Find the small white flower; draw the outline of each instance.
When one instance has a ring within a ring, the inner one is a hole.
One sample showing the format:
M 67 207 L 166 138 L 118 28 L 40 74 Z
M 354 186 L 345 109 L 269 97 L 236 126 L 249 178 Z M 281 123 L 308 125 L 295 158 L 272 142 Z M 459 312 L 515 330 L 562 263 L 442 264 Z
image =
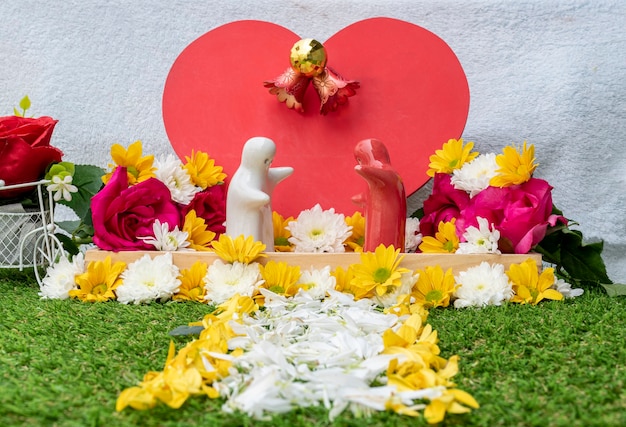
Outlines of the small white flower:
M 69 298 L 69 291 L 76 289 L 75 276 L 84 273 L 84 255 L 80 253 L 74 257 L 71 263 L 66 256 L 62 256 L 58 262 L 47 268 L 46 275 L 42 281 L 39 294 L 43 299 L 65 299 Z
M 174 156 L 170 154 L 164 159 L 162 158 L 155 161 L 155 165 L 156 169 L 155 174 L 156 178 L 165 184 L 169 189 L 173 200 L 178 203 L 186 205 L 190 203 L 196 193 L 200 192 L 201 188 L 194 185 L 186 169 L 184 169 L 180 161 Z
M 418 218 L 410 217 L 406 219 L 405 232 L 405 252 L 409 253 L 411 252 L 415 252 L 422 240 L 422 235 L 419 231 L 420 222 Z
M 264 282 L 261 277 L 258 263 L 247 264 L 236 262 L 230 264 L 218 259 L 209 266 L 205 279 L 205 284 L 206 294 L 205 299 L 216 304 L 220 304 L 228 300 L 236 294 L 243 296 L 252 296 L 255 290 Z
M 550 287 L 560 292 L 565 298 L 572 298 L 577 297 L 583 294 L 584 290 L 580 288 L 576 288 L 572 289 L 572 285 L 566 282 L 562 279 L 555 277 L 555 283 Z
M 333 208 L 323 211 L 320 205 L 318 204 L 311 209 L 302 211 L 296 220 L 289 223 L 286 229 L 290 231 L 292 235 L 288 240 L 295 246 L 294 252 L 345 252 L 343 243 L 351 234 L 351 227 L 347 225 L 343 214 L 337 214 Z
M 330 266 L 326 266 L 321 269 L 311 269 L 303 271 L 297 283 L 304 285 L 305 290 L 301 291 L 307 293 L 313 298 L 322 300 L 326 297 L 328 290 L 334 290 L 336 285 L 336 278 L 332 276 Z
M 410 271 L 401 275 L 401 285 L 392 290 L 392 291 L 381 296 L 376 295 L 375 299 L 381 306 L 385 308 L 390 307 L 398 303 L 397 298 L 403 295 L 411 294 L 412 289 L 415 284 L 419 278 L 419 273 L 415 273 L 412 271 Z
M 154 236 L 139 236 L 138 238 L 146 243 L 154 246 L 157 251 L 177 251 L 188 247 L 191 243 L 187 240 L 188 236 L 188 232 L 180 231 L 176 225 L 173 231 L 169 231 L 169 223 L 161 223 L 160 220 L 156 219 L 153 224 L 153 228 Z
M 71 201 L 72 197 L 71 193 L 78 193 L 78 188 L 72 184 L 73 180 L 72 176 L 68 174 L 62 178 L 58 175 L 52 176 L 51 181 L 52 183 L 47 185 L 47 190 L 52 193 L 54 193 L 53 197 L 54 201 L 60 201 L 62 197 L 66 201 Z
M 156 300 L 164 301 L 169 299 L 172 295 L 178 291 L 181 283 L 178 278 L 179 274 L 179 269 L 172 261 L 172 256 L 170 252 L 167 252 L 163 255 L 157 256 L 153 259 L 147 254 L 138 260 L 129 264 L 127 268 L 121 275 L 123 282 L 116 290 L 117 297 L 118 301 L 124 304 L 134 303 L 136 305 L 149 302 Z
M 455 299 L 454 304 L 455 308 L 473 307 L 481 307 L 489 305 L 501 305 L 502 302 L 510 299 L 513 294 L 512 285 L 505 273 L 503 264 L 497 264 L 491 265 L 486 262 L 482 262 L 479 266 L 473 267 L 459 273 L 459 275 L 454 277 L 459 286 L 454 294 Z
M 451 182 L 456 189 L 467 191 L 472 198 L 480 192 L 489 186 L 490 179 L 495 176 L 498 168 L 496 161 L 496 157 L 495 153 L 489 153 L 480 155 L 470 162 L 465 164 L 459 169 L 454 170 L 451 178 Z
M 490 253 L 499 254 L 501 253 L 498 247 L 498 242 L 500 238 L 500 232 L 488 223 L 487 219 L 481 217 L 477 217 L 479 228 L 470 225 L 465 231 L 463 236 L 466 241 L 459 244 L 459 247 L 456 252 L 458 254 L 479 254 Z

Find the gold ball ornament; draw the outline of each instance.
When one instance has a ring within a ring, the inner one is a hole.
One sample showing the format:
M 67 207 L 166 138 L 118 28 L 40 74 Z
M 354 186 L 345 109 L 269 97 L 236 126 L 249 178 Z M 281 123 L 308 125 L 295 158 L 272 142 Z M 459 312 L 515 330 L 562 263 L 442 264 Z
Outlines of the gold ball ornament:
M 313 77 L 317 76 L 323 72 L 325 68 L 327 60 L 326 50 L 322 44 L 316 40 L 309 38 L 305 39 L 302 39 L 295 43 L 291 49 L 290 60 L 292 69 L 297 72 L 307 77 Z

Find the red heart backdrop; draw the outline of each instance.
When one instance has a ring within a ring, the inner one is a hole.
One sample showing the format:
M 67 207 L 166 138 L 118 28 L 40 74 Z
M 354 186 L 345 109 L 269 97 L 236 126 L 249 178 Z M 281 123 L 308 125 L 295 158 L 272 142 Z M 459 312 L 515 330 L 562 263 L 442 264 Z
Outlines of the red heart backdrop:
M 362 139 L 377 138 L 387 146 L 393 165 L 403 178 L 408 195 L 427 182 L 428 157 L 447 140 L 461 136 L 469 111 L 469 90 L 465 74 L 455 54 L 444 41 L 429 31 L 408 22 L 387 18 L 371 18 L 348 26 L 323 43 L 327 51 L 329 65 L 345 78 L 360 81 L 361 87 L 348 103 L 325 116 L 319 114 L 319 101 L 313 87 L 309 87 L 304 102 L 304 114 L 289 109 L 265 89 L 262 82 L 275 78 L 288 67 L 291 47 L 302 37 L 281 26 L 261 21 L 239 21 L 227 24 L 210 31 L 190 44 L 175 61 L 166 81 L 163 98 L 163 112 L 165 127 L 172 145 L 179 156 L 189 155 L 192 149 L 207 151 L 230 177 L 238 168 L 243 144 L 252 136 L 270 137 L 278 147 L 273 166 L 293 166 L 294 174 L 278 185 L 273 196 L 273 209 L 284 215 L 294 215 L 319 203 L 325 209 L 333 207 L 339 212 L 350 215 L 357 209 L 350 198 L 366 189 L 365 181 L 355 173 L 354 147 Z

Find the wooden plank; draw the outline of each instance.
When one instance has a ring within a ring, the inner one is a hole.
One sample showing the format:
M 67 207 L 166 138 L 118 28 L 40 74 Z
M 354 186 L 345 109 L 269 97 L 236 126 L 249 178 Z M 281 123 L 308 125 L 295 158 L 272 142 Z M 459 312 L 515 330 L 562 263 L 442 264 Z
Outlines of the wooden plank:
M 422 269 L 428 266 L 440 265 L 444 270 L 450 268 L 456 273 L 478 265 L 484 261 L 493 264 L 502 264 L 507 268 L 511 264 L 523 262 L 529 258 L 533 259 L 541 269 L 541 254 L 505 254 L 501 255 L 489 254 L 471 254 L 467 255 L 447 254 L 421 254 L 407 253 L 401 262 L 400 266 L 414 270 Z M 360 254 L 351 252 L 347 253 L 322 253 L 321 254 L 274 252 L 266 253 L 266 257 L 259 258 L 257 261 L 263 264 L 270 260 L 286 263 L 292 265 L 300 265 L 302 269 L 317 268 L 322 268 L 328 265 L 333 269 L 339 266 L 346 268 L 351 264 L 360 263 Z M 85 257 L 85 262 L 103 260 L 110 255 L 113 261 L 122 261 L 128 264 L 147 254 L 151 257 L 161 255 L 165 252 L 153 251 L 128 251 L 114 252 L 98 250 L 87 250 Z M 183 269 L 188 269 L 196 260 L 209 264 L 220 258 L 213 252 L 178 251 L 171 252 L 174 264 Z

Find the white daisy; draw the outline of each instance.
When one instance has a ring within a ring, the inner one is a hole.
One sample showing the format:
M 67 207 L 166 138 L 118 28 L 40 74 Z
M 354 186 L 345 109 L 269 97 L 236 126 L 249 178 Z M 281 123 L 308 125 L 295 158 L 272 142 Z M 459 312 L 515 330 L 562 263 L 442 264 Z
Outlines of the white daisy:
M 69 261 L 67 257 L 63 256 L 57 263 L 47 268 L 46 275 L 42 281 L 39 294 L 43 299 L 65 299 L 69 298 L 69 291 L 76 289 L 75 276 L 84 273 L 84 255 L 81 253 L 73 257 L 73 261 Z
M 169 223 L 161 223 L 160 220 L 156 219 L 153 224 L 153 228 L 154 236 L 139 236 L 138 238 L 146 243 L 154 246 L 157 251 L 176 251 L 186 248 L 191 244 L 188 240 L 188 232 L 180 231 L 176 225 L 173 231 L 169 231 Z
M 510 299 L 513 294 L 512 285 L 505 273 L 503 264 L 497 264 L 491 265 L 486 262 L 482 262 L 479 266 L 473 267 L 459 273 L 459 275 L 454 277 L 459 286 L 454 294 L 455 299 L 454 304 L 455 308 L 473 307 L 481 307 L 489 305 L 501 305 L 502 302 Z
M 498 242 L 500 238 L 500 232 L 488 223 L 487 219 L 481 217 L 477 217 L 479 228 L 470 225 L 465 231 L 463 236 L 466 241 L 459 244 L 459 247 L 456 252 L 458 254 L 479 254 L 490 253 L 499 254 L 501 253 L 498 247 Z
M 584 290 L 580 288 L 576 288 L 572 289 L 572 285 L 566 282 L 562 279 L 555 277 L 555 283 L 550 287 L 560 292 L 565 298 L 572 298 L 577 297 L 583 294 Z
M 480 155 L 470 162 L 465 164 L 459 169 L 454 170 L 451 178 L 451 182 L 456 189 L 464 190 L 469 193 L 471 198 L 489 186 L 490 179 L 495 176 L 498 168 L 496 161 L 496 157 L 495 153 L 489 153 Z
M 169 188 L 173 201 L 186 205 L 190 203 L 196 193 L 200 192 L 201 188 L 194 185 L 186 169 L 184 169 L 180 161 L 174 156 L 170 154 L 164 159 L 162 158 L 154 161 L 156 169 L 155 176 Z
M 410 217 L 406 219 L 405 232 L 405 253 L 415 252 L 420 243 L 422 239 L 422 235 L 419 231 L 420 222 L 418 218 Z
M 305 285 L 303 292 L 305 292 L 313 298 L 322 300 L 326 297 L 328 290 L 335 289 L 336 283 L 336 278 L 331 275 L 331 270 L 330 266 L 326 266 L 321 269 L 316 269 L 312 268 L 308 270 L 303 271 L 298 281 L 298 284 Z
M 209 266 L 205 279 L 205 284 L 206 294 L 205 299 L 215 304 L 220 304 L 226 301 L 236 294 L 243 296 L 252 296 L 255 290 L 264 282 L 261 277 L 258 263 L 254 263 L 246 264 L 238 262 L 231 263 L 225 263 L 219 259 Z
M 344 214 L 337 214 L 333 208 L 323 211 L 320 205 L 318 204 L 311 209 L 302 211 L 299 215 L 296 221 L 290 221 L 286 229 L 290 231 L 292 235 L 288 240 L 295 246 L 294 252 L 344 252 L 343 242 L 350 236 L 352 227 L 345 224 Z
M 403 295 L 411 294 L 412 289 L 415 284 L 419 278 L 419 273 L 415 273 L 412 271 L 410 271 L 401 275 L 401 285 L 392 289 L 388 288 L 392 291 L 380 296 L 376 295 L 374 299 L 380 305 L 385 308 L 390 307 L 398 303 L 397 298 Z
M 71 193 L 78 193 L 78 188 L 72 184 L 73 180 L 72 176 L 68 174 L 62 178 L 58 175 L 52 176 L 51 181 L 52 183 L 47 185 L 47 190 L 52 193 L 54 193 L 53 197 L 54 201 L 60 201 L 62 197 L 66 201 L 71 201 L 72 197 Z
M 172 295 L 178 291 L 181 283 L 178 278 L 179 274 L 179 269 L 172 261 L 172 256 L 170 252 L 167 252 L 163 255 L 157 256 L 153 259 L 147 254 L 138 260 L 129 264 L 126 269 L 121 275 L 123 282 L 116 290 L 117 297 L 118 301 L 124 304 L 134 303 L 136 305 L 149 302 L 156 300 L 164 301 L 170 299 Z

